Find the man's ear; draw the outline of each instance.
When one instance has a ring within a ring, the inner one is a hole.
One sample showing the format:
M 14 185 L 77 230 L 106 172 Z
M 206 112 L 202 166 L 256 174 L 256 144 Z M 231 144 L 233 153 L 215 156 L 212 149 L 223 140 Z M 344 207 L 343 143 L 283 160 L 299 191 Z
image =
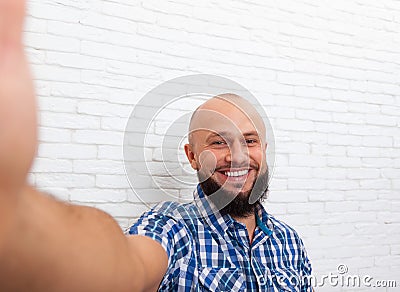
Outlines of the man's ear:
M 189 144 L 185 144 L 184 148 L 186 156 L 187 156 L 188 160 L 191 165 L 191 166 L 194 170 L 198 170 L 197 162 L 191 145 Z

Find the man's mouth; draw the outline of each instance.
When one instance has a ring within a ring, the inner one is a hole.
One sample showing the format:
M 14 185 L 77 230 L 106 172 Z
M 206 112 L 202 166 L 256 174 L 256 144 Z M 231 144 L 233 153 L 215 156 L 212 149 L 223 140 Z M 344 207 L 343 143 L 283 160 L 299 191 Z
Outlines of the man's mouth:
M 248 178 L 248 177 L 253 170 L 251 168 L 248 168 L 244 169 L 222 169 L 215 172 L 219 174 L 222 183 L 228 182 L 237 183 L 241 183 L 241 184 L 245 183 Z
M 247 174 L 249 171 L 249 169 L 244 169 L 246 170 L 232 171 L 224 171 L 224 174 L 229 177 L 238 177 L 242 176 L 247 175 Z

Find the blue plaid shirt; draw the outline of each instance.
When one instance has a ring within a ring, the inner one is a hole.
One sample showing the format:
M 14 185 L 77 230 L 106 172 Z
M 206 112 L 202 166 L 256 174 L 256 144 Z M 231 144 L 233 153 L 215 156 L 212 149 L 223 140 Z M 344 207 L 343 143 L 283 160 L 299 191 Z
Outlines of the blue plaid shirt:
M 256 218 L 257 222 L 253 240 L 250 244 L 246 226 L 238 222 L 228 215 L 223 216 L 217 210 L 213 210 L 213 206 L 198 185 L 194 202 L 187 204 L 181 204 L 174 202 L 161 203 L 141 216 L 139 220 L 129 229 L 129 234 L 138 234 L 147 236 L 159 242 L 167 252 L 168 258 L 168 269 L 157 291 L 303 291 L 313 291 L 306 278 L 311 275 L 311 267 L 303 243 L 298 235 L 292 228 L 268 214 L 260 204 Z

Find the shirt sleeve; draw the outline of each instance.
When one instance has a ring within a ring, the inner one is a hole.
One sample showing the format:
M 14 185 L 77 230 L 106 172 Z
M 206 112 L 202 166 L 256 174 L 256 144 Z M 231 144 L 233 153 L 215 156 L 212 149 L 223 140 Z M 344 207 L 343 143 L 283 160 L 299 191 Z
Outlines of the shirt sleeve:
M 312 270 L 311 264 L 309 259 L 304 245 L 301 240 L 301 261 L 300 265 L 301 271 L 300 269 L 302 283 L 301 284 L 301 291 L 304 292 L 311 292 L 313 291 L 311 278 Z
M 129 229 L 127 233 L 130 235 L 141 235 L 149 237 L 158 242 L 159 242 L 166 252 L 168 257 L 168 266 L 170 267 L 178 258 L 182 257 L 186 246 L 186 250 L 189 241 L 186 229 L 181 222 L 175 220 L 169 216 L 164 215 L 157 212 L 153 209 L 143 214 Z

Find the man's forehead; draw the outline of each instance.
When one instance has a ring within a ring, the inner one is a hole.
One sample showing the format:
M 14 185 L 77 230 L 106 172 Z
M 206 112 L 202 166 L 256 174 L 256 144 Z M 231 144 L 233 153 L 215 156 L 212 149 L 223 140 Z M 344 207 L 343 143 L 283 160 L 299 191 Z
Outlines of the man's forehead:
M 252 125 L 252 130 L 257 128 L 260 132 L 265 128 L 263 120 L 255 108 L 247 101 L 241 98 L 227 99 L 214 97 L 206 102 L 197 109 L 193 115 L 190 125 L 190 131 L 201 129 L 209 129 L 217 131 L 221 131 L 225 128 L 241 128 L 245 123 L 248 127 Z
M 193 115 L 190 125 L 190 133 L 198 132 L 209 131 L 222 134 L 227 131 L 230 132 L 239 132 L 243 134 L 250 132 L 257 132 L 259 136 L 264 137 L 265 135 L 265 128 L 264 123 L 261 117 L 254 107 L 247 101 L 235 95 L 234 98 L 215 97 L 209 100 L 198 108 Z

